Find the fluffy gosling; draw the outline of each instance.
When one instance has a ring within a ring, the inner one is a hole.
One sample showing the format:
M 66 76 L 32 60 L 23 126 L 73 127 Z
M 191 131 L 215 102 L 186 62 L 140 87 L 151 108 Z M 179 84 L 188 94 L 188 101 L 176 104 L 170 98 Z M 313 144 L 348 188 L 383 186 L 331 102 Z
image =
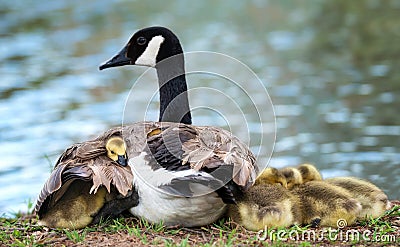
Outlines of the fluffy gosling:
M 127 163 L 126 146 L 124 140 L 120 137 L 113 137 L 108 140 L 106 144 L 107 156 L 111 159 L 115 161 L 119 164 L 126 167 Z
M 322 181 L 310 181 L 295 188 L 291 191 L 298 198 L 300 210 L 302 214 L 301 217 L 303 224 L 314 224 L 316 219 L 320 219 L 319 225 L 324 226 L 337 227 L 337 223 L 339 219 L 345 219 L 348 225 L 354 224 L 357 216 L 361 210 L 361 205 L 357 200 L 353 199 L 351 194 L 342 188 Z
M 278 184 L 260 184 L 252 187 L 245 193 L 242 199 L 238 201 L 237 205 L 230 205 L 228 209 L 228 216 L 234 221 L 240 224 L 249 230 L 256 231 L 264 229 L 266 227 L 287 227 L 291 225 L 301 223 L 299 220 L 301 216 L 301 213 L 299 209 L 297 199 L 289 190 Z
M 261 230 L 267 227 L 286 227 L 298 223 L 302 223 L 299 220 L 301 215 L 298 206 L 297 198 L 291 194 L 287 187 L 285 176 L 276 168 L 268 167 L 258 176 L 255 182 L 255 185 L 245 192 L 242 198 L 238 200 L 237 205 L 230 205 L 228 211 L 228 216 L 236 222 L 242 225 L 247 229 L 255 231 Z
M 91 223 L 95 214 L 104 206 L 107 191 L 104 187 L 100 187 L 95 194 L 90 194 L 89 192 L 91 184 L 76 179 L 70 186 L 61 199 L 42 216 L 38 223 L 41 225 L 53 228 L 60 228 L 79 229 L 84 227 Z
M 311 181 L 321 181 L 322 179 L 322 177 L 320 173 L 314 165 L 308 164 L 302 164 L 303 165 L 299 165 L 297 168 L 301 174 L 303 183 L 305 183 Z
M 358 178 L 352 177 L 336 177 L 334 178 L 330 178 L 325 180 L 326 182 L 344 189 L 349 193 L 357 200 L 361 203 L 362 209 L 358 215 L 358 218 L 372 217 L 375 218 L 380 216 L 387 210 L 391 208 L 391 204 L 387 196 L 383 191 L 373 184 L 367 181 Z
M 279 184 L 284 187 L 287 188 L 287 186 L 286 177 L 277 169 L 272 167 L 268 167 L 264 169 L 261 174 L 257 177 L 254 185 L 265 184 L 263 185 L 270 184 Z
M 281 171 L 281 172 L 284 176 L 286 178 L 287 186 L 288 189 L 292 189 L 304 183 L 303 182 L 302 176 L 300 172 L 297 168 L 293 167 L 286 167 L 279 170 Z

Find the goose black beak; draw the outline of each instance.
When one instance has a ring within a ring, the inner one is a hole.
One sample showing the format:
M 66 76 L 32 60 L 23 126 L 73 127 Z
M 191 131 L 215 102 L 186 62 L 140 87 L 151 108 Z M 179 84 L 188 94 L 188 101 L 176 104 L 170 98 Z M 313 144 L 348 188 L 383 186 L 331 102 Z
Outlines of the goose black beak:
M 127 57 L 127 46 L 125 46 L 120 52 L 108 61 L 104 63 L 99 66 L 99 70 L 101 70 L 112 67 L 115 67 L 127 65 L 133 65 L 134 63 L 134 62 L 131 58 Z
M 127 166 L 127 160 L 125 156 L 123 155 L 118 155 L 118 158 L 117 163 L 121 165 L 122 166 Z

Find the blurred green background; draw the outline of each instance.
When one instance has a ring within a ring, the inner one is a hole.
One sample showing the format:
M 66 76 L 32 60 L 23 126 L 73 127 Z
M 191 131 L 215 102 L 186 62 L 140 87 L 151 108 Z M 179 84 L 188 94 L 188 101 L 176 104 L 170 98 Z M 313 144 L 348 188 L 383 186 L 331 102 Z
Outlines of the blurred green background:
M 98 65 L 118 52 L 135 31 L 145 26 L 158 25 L 169 27 L 178 35 L 185 51 L 213 51 L 229 55 L 248 65 L 260 78 L 270 94 L 275 109 L 277 133 L 275 150 L 269 165 L 279 167 L 309 162 L 321 169 L 324 177 L 339 176 L 355 176 L 368 179 L 378 185 L 393 199 L 400 199 L 400 113 L 400 0 L 382 1 L 376 0 L 354 1 L 341 0 L 331 1 L 315 0 L 305 1 L 210 1 L 110 1 L 102 0 L 92 1 L 62 0 L 45 2 L 28 0 L 0 1 L 0 75 L 0 214 L 26 210 L 26 199 L 35 200 L 59 154 L 72 143 L 86 140 L 113 126 L 121 123 L 124 105 L 131 85 L 144 72 L 145 68 L 123 68 L 98 72 Z M 222 125 L 211 111 L 194 112 L 194 124 Z M 188 100 L 218 103 L 218 97 L 211 99 L 197 95 Z M 209 82 L 188 79 L 189 88 L 197 87 Z M 150 109 L 149 120 L 157 120 L 157 106 Z M 137 98 L 136 107 L 146 107 L 148 99 Z M 245 126 L 236 124 L 231 128 L 234 134 L 242 132 Z M 227 95 L 231 93 L 240 102 L 235 88 L 226 88 Z M 156 83 L 150 83 L 143 91 L 156 90 Z M 242 110 L 251 117 L 254 113 L 244 105 Z M 260 163 L 268 163 L 268 156 L 260 156 Z M 250 129 L 250 137 L 257 138 L 258 134 Z M 241 114 L 232 110 L 232 117 Z M 138 116 L 137 122 L 144 118 Z

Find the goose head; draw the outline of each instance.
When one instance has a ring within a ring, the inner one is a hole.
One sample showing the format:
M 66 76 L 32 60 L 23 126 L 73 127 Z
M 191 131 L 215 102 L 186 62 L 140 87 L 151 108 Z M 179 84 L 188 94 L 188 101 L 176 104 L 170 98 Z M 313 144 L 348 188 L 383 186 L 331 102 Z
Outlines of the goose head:
M 127 164 L 126 146 L 125 143 L 122 138 L 118 137 L 113 137 L 108 140 L 106 144 L 107 156 L 111 159 L 115 161 L 122 166 L 126 166 Z
M 152 67 L 156 68 L 158 77 L 160 97 L 160 109 L 159 122 L 179 122 L 187 124 L 191 124 L 192 122 L 188 98 L 184 64 L 184 57 L 182 48 L 178 38 L 172 31 L 164 27 L 149 27 L 137 31 L 119 53 L 108 61 L 100 65 L 99 69 L 102 70 L 108 68 L 129 65 L 138 65 Z
M 155 27 L 150 27 L 139 30 L 134 34 L 120 52 L 108 61 L 100 65 L 99 69 L 102 70 L 107 68 L 128 65 L 137 65 L 155 67 L 157 63 L 169 57 L 183 53 L 183 51 L 178 38 L 173 32 L 166 28 L 157 26 Z

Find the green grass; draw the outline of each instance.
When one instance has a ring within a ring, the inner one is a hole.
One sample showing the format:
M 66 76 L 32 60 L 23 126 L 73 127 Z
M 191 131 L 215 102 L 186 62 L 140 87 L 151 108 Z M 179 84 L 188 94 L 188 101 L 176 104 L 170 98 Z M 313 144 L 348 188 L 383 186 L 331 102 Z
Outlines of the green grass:
M 400 206 L 398 205 L 393 207 L 391 207 L 393 208 L 387 211 L 383 215 L 379 217 L 374 219 L 375 218 L 370 217 L 360 221 L 359 224 L 363 226 L 376 227 L 380 228 L 384 227 L 392 229 L 390 220 L 389 222 L 388 219 L 388 217 L 400 217 Z
M 125 242 L 127 238 L 133 241 L 132 245 L 151 245 L 172 246 L 176 247 L 193 245 L 206 247 L 223 246 L 253 245 L 262 246 L 279 246 L 296 245 L 306 247 L 330 244 L 337 245 L 338 241 L 333 239 L 327 239 L 323 242 L 309 240 L 305 241 L 297 242 L 275 238 L 260 239 L 261 235 L 256 232 L 249 231 L 227 219 L 222 219 L 211 225 L 198 228 L 184 228 L 170 227 L 160 223 L 156 224 L 152 224 L 145 220 L 133 218 L 120 218 L 112 220 L 105 220 L 96 225 L 87 227 L 81 230 L 55 229 L 51 229 L 36 225 L 37 219 L 28 215 L 18 214 L 18 217 L 10 218 L 0 218 L 0 243 L 10 246 L 40 246 L 63 245 L 67 246 L 75 244 L 92 245 L 93 243 L 104 244 L 103 242 L 96 242 L 96 236 L 101 236 L 111 242 L 120 240 Z M 350 229 L 368 229 L 376 235 L 397 235 L 396 240 L 398 244 L 400 240 L 400 235 L 395 225 L 391 225 L 400 217 L 400 206 L 395 206 L 381 217 L 373 219 L 371 218 L 360 221 L 358 226 Z M 282 231 L 282 234 L 286 236 L 292 232 L 301 233 L 305 231 L 315 229 L 308 226 L 301 227 L 296 225 L 289 228 L 268 229 L 268 231 Z M 377 243 L 371 242 L 363 242 L 369 245 L 372 244 L 395 244 L 393 239 Z M 356 245 L 360 245 L 359 241 L 351 241 L 344 243 L 339 241 L 339 244 Z M 32 208 L 28 200 L 28 208 Z
M 85 239 L 86 234 L 86 230 L 72 230 L 64 229 L 64 232 L 67 238 L 71 240 L 75 243 L 83 242 Z

